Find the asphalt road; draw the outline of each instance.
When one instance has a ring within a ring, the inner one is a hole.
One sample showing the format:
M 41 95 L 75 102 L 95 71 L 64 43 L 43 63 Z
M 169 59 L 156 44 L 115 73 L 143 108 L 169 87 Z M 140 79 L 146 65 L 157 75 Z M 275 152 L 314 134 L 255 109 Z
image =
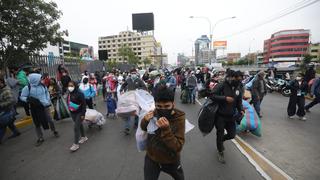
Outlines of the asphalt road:
M 283 170 L 294 179 L 307 180 L 320 180 L 320 145 L 319 141 L 320 133 L 320 105 L 317 105 L 310 109 L 311 113 L 306 113 L 307 121 L 300 121 L 297 117 L 294 119 L 287 119 L 287 106 L 289 98 L 284 97 L 279 94 L 273 93 L 267 95 L 263 101 L 262 106 L 262 137 L 260 138 L 250 135 L 241 135 L 242 138 L 251 145 L 268 159 Z
M 70 118 L 56 123 L 57 129 L 60 132 L 61 138 L 54 138 L 49 131 L 45 133 L 45 141 L 43 145 L 39 147 L 34 146 L 36 138 L 33 126 L 25 128 L 21 137 L 6 141 L 0 148 L 0 179 L 7 180 L 59 180 L 63 179 L 74 180 L 98 180 L 102 179 L 115 180 L 143 180 L 143 169 L 145 152 L 137 152 L 134 134 L 125 137 L 123 133 L 123 121 L 120 119 L 108 119 L 102 130 L 95 128 L 85 130 L 89 139 L 76 153 L 70 153 L 69 148 L 73 141 L 73 123 Z M 241 153 L 231 141 L 225 143 L 226 150 L 225 154 L 226 164 L 220 164 L 217 160 L 215 142 L 215 134 L 213 133 L 203 138 L 196 126 L 193 130 L 186 135 L 186 141 L 182 153 L 182 164 L 185 174 L 186 179 L 194 180 L 231 179 L 241 179 L 254 180 L 263 179 L 257 171 Z M 192 105 L 182 105 L 177 98 L 176 104 L 178 108 L 185 111 L 189 121 L 195 125 L 197 124 L 196 116 L 200 107 L 198 104 Z M 99 101 L 97 109 L 104 113 L 104 103 Z M 172 179 L 167 175 L 162 173 L 160 177 L 161 180 Z

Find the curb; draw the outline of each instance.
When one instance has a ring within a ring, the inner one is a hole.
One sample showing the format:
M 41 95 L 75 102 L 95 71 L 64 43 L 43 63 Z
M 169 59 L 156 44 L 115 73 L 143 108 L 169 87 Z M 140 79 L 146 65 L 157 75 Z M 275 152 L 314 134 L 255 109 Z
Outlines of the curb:
M 18 128 L 22 128 L 27 126 L 31 124 L 32 124 L 32 120 L 31 116 L 26 116 L 28 117 L 23 118 L 15 123 L 15 126 Z

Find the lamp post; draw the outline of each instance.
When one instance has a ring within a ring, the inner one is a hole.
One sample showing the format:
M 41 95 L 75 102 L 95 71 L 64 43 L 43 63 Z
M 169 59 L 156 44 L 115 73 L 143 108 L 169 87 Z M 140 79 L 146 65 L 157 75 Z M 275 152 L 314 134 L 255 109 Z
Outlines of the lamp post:
M 209 63 L 211 66 L 211 60 L 212 44 L 213 30 L 216 28 L 217 24 L 223 21 L 236 18 L 236 16 L 229 17 L 223 18 L 215 22 L 214 26 L 212 28 L 212 24 L 211 21 L 208 17 L 200 16 L 191 16 L 188 18 L 194 18 L 205 19 L 209 24 L 209 35 L 210 41 L 209 48 L 210 52 L 209 59 Z

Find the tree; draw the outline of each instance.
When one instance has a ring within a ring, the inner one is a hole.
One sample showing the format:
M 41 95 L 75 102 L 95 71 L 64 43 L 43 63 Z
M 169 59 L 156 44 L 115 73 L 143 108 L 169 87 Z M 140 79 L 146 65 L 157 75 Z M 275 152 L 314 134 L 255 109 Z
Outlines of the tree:
M 0 3 L 0 62 L 1 67 L 13 64 L 21 64 L 21 60 L 27 59 L 29 55 L 46 47 L 48 42 L 49 42 L 53 45 L 61 42 L 63 33 L 59 32 L 60 26 L 57 21 L 63 13 L 57 9 L 57 4 L 53 2 L 48 3 L 41 0 L 1 0 Z
M 307 65 L 311 62 L 312 58 L 312 56 L 308 54 L 305 54 L 301 64 L 300 65 L 301 70 L 302 70 L 304 73 L 307 68 Z
M 139 64 L 139 59 L 135 54 L 131 48 L 127 46 L 122 46 L 120 49 L 119 47 L 118 54 L 120 57 L 121 55 L 123 60 L 127 58 L 127 60 L 128 64 L 136 66 Z
M 149 64 L 151 64 L 151 59 L 147 57 L 146 56 L 143 60 L 143 63 L 146 70 L 146 66 Z

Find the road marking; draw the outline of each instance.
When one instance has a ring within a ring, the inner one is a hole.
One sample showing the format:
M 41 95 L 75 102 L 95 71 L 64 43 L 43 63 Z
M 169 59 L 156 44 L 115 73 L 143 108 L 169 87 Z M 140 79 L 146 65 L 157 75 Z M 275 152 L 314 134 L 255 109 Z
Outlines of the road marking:
M 256 169 L 261 175 L 264 178 L 268 180 L 274 179 L 281 180 L 293 180 L 293 179 L 277 166 L 274 164 L 255 149 L 240 137 L 236 136 L 237 137 L 231 141 L 236 145 L 236 146 L 239 150 L 249 161 Z M 201 107 L 203 105 L 202 104 L 197 98 L 196 101 Z

